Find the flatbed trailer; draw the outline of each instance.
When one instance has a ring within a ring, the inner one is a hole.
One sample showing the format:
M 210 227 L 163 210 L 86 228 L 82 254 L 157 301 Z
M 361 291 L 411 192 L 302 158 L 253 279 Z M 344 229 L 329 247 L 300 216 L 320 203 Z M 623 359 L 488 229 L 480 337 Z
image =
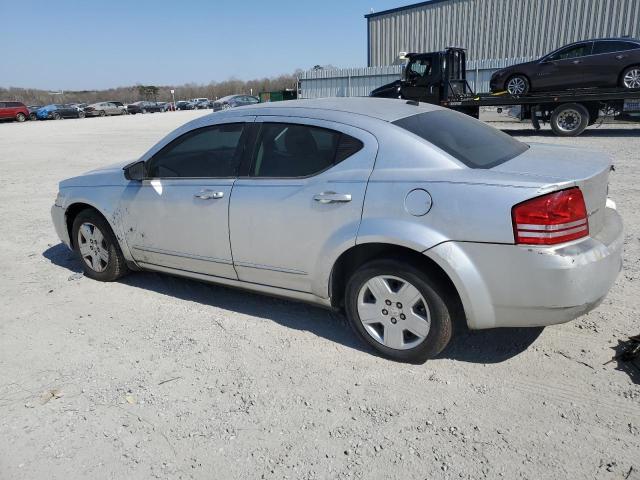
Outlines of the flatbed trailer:
M 549 123 L 555 134 L 562 136 L 576 136 L 581 134 L 588 126 L 592 125 L 603 115 L 610 115 L 619 120 L 630 119 L 634 113 L 640 114 L 640 91 L 631 91 L 620 88 L 616 89 L 604 89 L 592 88 L 557 92 L 532 93 L 525 95 L 513 95 L 505 93 L 456 96 L 451 94 L 447 99 L 441 101 L 440 105 L 477 116 L 481 107 L 505 107 L 520 106 L 520 120 L 530 119 L 534 129 L 539 131 L 541 122 Z
M 426 73 L 397 81 L 378 88 L 370 94 L 375 97 L 400 98 L 409 100 L 426 102 L 457 110 L 478 118 L 481 107 L 508 107 L 520 106 L 520 120 L 530 119 L 534 129 L 539 130 L 541 122 L 549 123 L 554 133 L 560 136 L 577 136 L 604 115 L 620 119 L 632 119 L 634 114 L 640 115 L 640 90 L 595 88 L 566 90 L 554 92 L 538 92 L 525 95 L 513 95 L 506 92 L 475 94 L 466 80 L 466 59 L 465 50 L 460 48 L 449 48 L 444 51 L 418 54 L 407 54 L 409 61 L 406 69 L 417 70 L 424 65 L 428 65 L 430 70 Z

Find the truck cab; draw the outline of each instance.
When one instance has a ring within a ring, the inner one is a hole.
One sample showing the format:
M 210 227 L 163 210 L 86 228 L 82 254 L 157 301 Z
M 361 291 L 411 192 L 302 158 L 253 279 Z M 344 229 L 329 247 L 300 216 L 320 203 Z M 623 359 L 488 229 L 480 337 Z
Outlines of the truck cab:
M 409 62 L 404 66 L 401 80 L 380 87 L 372 91 L 371 97 L 399 98 L 423 102 L 439 105 L 453 98 L 468 97 L 474 95 L 466 80 L 466 57 L 465 50 L 461 48 L 451 47 L 442 51 L 427 53 L 409 53 L 404 56 Z M 477 109 L 466 112 L 477 118 Z

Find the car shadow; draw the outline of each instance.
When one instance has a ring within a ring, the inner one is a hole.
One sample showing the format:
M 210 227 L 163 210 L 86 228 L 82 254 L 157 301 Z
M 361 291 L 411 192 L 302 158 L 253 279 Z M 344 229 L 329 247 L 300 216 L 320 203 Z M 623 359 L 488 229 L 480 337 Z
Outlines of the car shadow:
M 359 340 L 349 326 L 344 315 L 313 305 L 257 294 L 242 290 L 154 272 L 136 272 L 123 278 L 119 282 L 126 285 L 151 291 L 182 300 L 195 302 L 275 322 L 290 329 L 307 331 L 315 335 L 356 350 L 376 355 L 375 351 Z M 500 363 L 521 353 L 529 347 L 541 333 L 542 329 L 524 328 L 472 331 L 461 327 L 449 345 L 437 358 L 448 359 L 473 363 Z M 60 243 L 43 251 L 43 256 L 57 266 L 65 268 L 71 272 L 73 276 L 81 275 L 82 269 L 79 261 L 73 252 Z
M 632 137 L 636 138 L 639 134 L 640 127 L 635 129 L 621 129 L 609 128 L 599 129 L 596 127 L 589 127 L 579 136 L 584 137 L 590 137 L 597 138 L 606 137 L 610 138 L 612 137 L 621 138 Z M 512 136 L 523 137 L 541 137 L 558 138 L 552 130 L 548 129 L 542 129 L 536 132 L 533 128 L 521 129 L 504 129 L 500 128 L 500 130 Z
M 626 373 L 634 384 L 640 385 L 640 356 L 635 356 L 635 358 L 626 358 L 626 356 L 631 349 L 635 346 L 637 352 L 638 342 L 630 339 L 624 340 L 618 340 L 618 344 L 613 348 L 614 354 L 612 361 L 616 363 L 616 370 Z

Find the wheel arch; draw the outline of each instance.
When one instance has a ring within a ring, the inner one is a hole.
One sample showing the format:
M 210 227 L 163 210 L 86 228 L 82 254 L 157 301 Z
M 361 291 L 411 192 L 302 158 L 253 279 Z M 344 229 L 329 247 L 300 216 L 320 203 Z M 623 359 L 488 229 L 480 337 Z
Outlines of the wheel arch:
M 342 308 L 344 304 L 345 287 L 351 274 L 364 264 L 375 259 L 387 258 L 406 261 L 422 269 L 438 282 L 455 301 L 455 320 L 464 323 L 466 318 L 460 295 L 453 281 L 441 266 L 427 255 L 408 247 L 385 243 L 371 242 L 373 243 L 361 243 L 353 246 L 342 253 L 334 263 L 329 280 L 329 289 L 331 304 L 333 308 Z
M 75 244 L 72 232 L 74 222 L 80 212 L 87 210 L 92 210 L 99 214 L 107 223 L 116 237 L 122 249 L 122 243 L 118 237 L 116 229 L 113 224 L 109 219 L 109 216 L 94 205 L 83 201 L 78 201 L 70 204 L 65 210 L 65 218 L 66 226 L 72 248 L 76 245 Z

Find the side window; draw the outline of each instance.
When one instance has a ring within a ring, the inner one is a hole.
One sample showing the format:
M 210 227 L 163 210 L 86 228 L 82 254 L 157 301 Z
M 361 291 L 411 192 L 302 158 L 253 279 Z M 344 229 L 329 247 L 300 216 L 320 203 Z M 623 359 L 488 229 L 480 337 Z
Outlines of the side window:
M 593 54 L 598 54 L 618 52 L 627 50 L 635 48 L 638 48 L 638 46 L 632 43 L 623 41 L 596 41 L 594 44 Z
M 559 60 L 571 59 L 585 56 L 591 54 L 592 47 L 592 43 L 585 43 L 570 47 L 566 49 L 562 50 L 555 55 L 552 59 Z
M 251 170 L 251 177 L 263 177 L 294 178 L 311 176 L 319 173 L 354 154 L 363 147 L 362 142 L 350 136 L 336 131 L 323 128 L 305 125 L 278 123 L 263 123 L 257 143 L 253 164 Z
M 212 126 L 195 130 L 185 134 L 172 142 L 160 151 L 149 161 L 148 172 L 148 177 L 155 178 L 174 178 L 178 177 L 195 178 L 233 177 L 237 175 L 241 155 L 240 140 L 242 135 L 244 124 L 239 123 Z
M 410 74 L 413 76 L 429 76 L 431 73 L 431 60 L 427 58 L 417 60 L 411 64 L 410 69 Z

